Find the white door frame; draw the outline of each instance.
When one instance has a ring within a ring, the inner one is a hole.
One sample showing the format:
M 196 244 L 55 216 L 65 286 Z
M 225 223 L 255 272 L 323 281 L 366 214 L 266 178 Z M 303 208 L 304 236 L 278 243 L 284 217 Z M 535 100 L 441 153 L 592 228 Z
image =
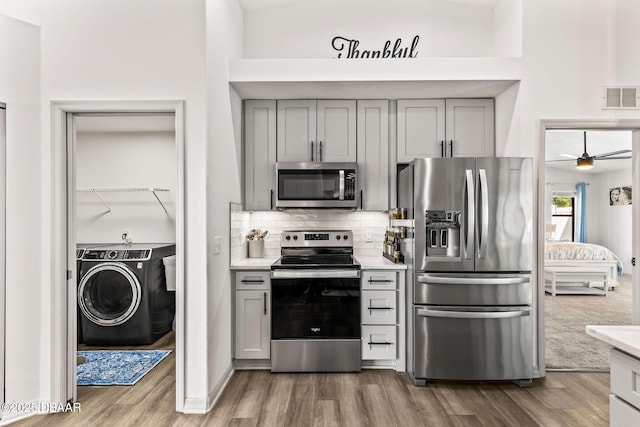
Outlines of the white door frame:
M 546 131 L 552 129 L 572 129 L 627 130 L 632 131 L 632 177 L 632 187 L 640 190 L 640 120 L 634 119 L 611 119 L 595 120 L 581 119 L 575 120 L 555 119 L 543 120 L 540 123 L 538 162 L 539 166 L 538 173 L 538 222 L 537 226 L 538 232 L 538 272 L 539 281 L 544 279 L 544 247 L 545 225 L 545 167 Z M 632 324 L 636 325 L 640 324 L 640 265 L 640 226 L 634 226 L 632 232 L 632 255 L 638 258 L 636 265 L 632 267 Z M 538 330 L 540 338 L 539 355 L 542 376 L 545 371 L 545 351 L 544 282 L 542 286 L 538 286 Z M 640 224 L 640 203 L 632 203 L 632 224 Z
M 51 401 L 63 403 L 76 398 L 76 383 L 75 379 L 76 353 L 77 340 L 75 328 L 71 327 L 76 323 L 76 287 L 75 230 L 75 143 L 73 134 L 67 135 L 68 124 L 72 124 L 73 113 L 174 113 L 177 168 L 176 207 L 176 320 L 175 330 L 176 340 L 176 411 L 182 412 L 184 405 L 184 360 L 185 324 L 184 319 L 185 307 L 184 300 L 185 233 L 184 100 L 168 101 L 52 101 L 52 115 L 51 130 L 52 140 L 51 179 L 53 195 L 51 264 L 53 277 L 52 320 Z
M 5 378 L 6 374 L 5 365 L 5 353 L 6 347 L 5 343 L 6 335 L 6 127 L 6 104 L 0 101 L 0 388 L 0 403 L 5 403 Z M 0 409 L 0 419 L 2 419 L 4 410 Z

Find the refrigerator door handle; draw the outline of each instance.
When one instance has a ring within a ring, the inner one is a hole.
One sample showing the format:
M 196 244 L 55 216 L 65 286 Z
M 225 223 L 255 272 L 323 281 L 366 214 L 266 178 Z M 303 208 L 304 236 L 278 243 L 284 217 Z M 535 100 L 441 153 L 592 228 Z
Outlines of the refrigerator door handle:
M 424 275 L 418 275 L 416 278 L 417 282 L 428 284 L 460 284 L 464 285 L 466 284 L 473 285 L 477 284 L 482 285 L 492 285 L 490 284 L 499 285 L 505 285 L 528 283 L 530 278 L 526 277 L 508 277 L 486 278 L 450 277 L 433 276 L 426 274 Z
M 467 204 L 465 208 L 466 218 L 466 232 L 465 253 L 464 255 L 465 259 L 471 259 L 471 255 L 473 252 L 473 240 L 475 228 L 475 202 L 474 179 L 473 171 L 467 168 L 466 173 L 466 200 Z
M 487 179 L 486 169 L 479 169 L 479 196 L 480 208 L 479 217 L 480 231 L 478 240 L 478 258 L 481 259 L 486 257 L 486 240 L 488 236 L 489 220 L 489 207 Z
M 453 318 L 464 319 L 503 319 L 520 317 L 529 316 L 531 311 L 530 309 L 526 309 L 514 311 L 488 312 L 458 311 L 437 310 L 424 308 L 416 310 L 416 315 L 423 317 Z

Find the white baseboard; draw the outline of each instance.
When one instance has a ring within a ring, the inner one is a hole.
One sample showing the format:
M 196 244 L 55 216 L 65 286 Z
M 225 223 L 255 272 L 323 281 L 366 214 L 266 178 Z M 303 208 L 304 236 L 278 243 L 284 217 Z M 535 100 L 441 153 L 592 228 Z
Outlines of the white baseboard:
M 230 363 L 219 381 L 218 381 L 210 392 L 208 397 L 209 405 L 207 411 L 212 409 L 224 390 L 235 370 L 232 363 Z

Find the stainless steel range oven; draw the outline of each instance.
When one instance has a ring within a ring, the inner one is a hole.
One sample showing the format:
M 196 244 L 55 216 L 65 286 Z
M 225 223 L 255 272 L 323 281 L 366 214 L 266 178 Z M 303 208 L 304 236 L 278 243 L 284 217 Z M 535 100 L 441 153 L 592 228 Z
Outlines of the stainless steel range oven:
M 353 256 L 353 236 L 351 231 L 323 230 L 319 231 L 283 231 L 281 237 L 281 257 L 271 268 L 272 321 L 271 326 L 271 371 L 276 372 L 347 372 L 360 371 L 361 361 L 360 294 L 360 266 Z

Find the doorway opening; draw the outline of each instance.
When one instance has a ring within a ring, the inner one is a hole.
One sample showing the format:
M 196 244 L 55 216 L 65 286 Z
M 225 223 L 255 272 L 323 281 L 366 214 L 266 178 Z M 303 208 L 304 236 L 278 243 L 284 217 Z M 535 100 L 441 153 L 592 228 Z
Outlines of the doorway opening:
M 633 187 L 640 179 L 634 168 L 640 146 L 640 121 L 623 121 L 605 122 L 575 121 L 555 121 L 543 122 L 543 143 L 541 148 L 539 226 L 545 232 L 539 234 L 540 284 L 538 296 L 540 303 L 541 332 L 545 338 L 539 354 L 549 370 L 609 371 L 609 349 L 585 333 L 586 324 L 630 324 L 636 322 L 638 310 L 638 279 L 631 255 L 639 243 L 637 227 L 631 227 L 638 214 L 638 208 L 631 204 L 617 210 L 610 207 L 610 187 Z M 591 167 L 586 170 L 580 167 L 583 156 L 589 158 Z M 579 271 L 593 270 L 593 277 L 587 277 Z
M 66 320 L 52 326 L 56 341 L 61 343 L 60 351 L 54 353 L 52 395 L 62 402 L 78 400 L 76 372 L 78 362 L 77 350 L 114 349 L 152 349 L 159 346 L 171 348 L 175 362 L 175 411 L 182 411 L 184 400 L 184 165 L 184 106 L 182 101 L 151 102 L 62 102 L 53 104 L 54 116 L 54 182 L 56 206 L 55 225 L 60 227 L 53 240 L 60 252 L 53 251 L 54 270 L 67 270 L 64 295 L 56 295 L 53 302 L 54 318 Z M 175 279 L 167 277 L 176 290 L 167 289 L 164 277 L 151 280 L 152 271 L 175 272 Z M 148 290 L 149 283 L 157 283 L 160 289 Z M 131 309 L 118 307 L 129 300 Z M 109 263 L 102 263 L 101 252 Z

